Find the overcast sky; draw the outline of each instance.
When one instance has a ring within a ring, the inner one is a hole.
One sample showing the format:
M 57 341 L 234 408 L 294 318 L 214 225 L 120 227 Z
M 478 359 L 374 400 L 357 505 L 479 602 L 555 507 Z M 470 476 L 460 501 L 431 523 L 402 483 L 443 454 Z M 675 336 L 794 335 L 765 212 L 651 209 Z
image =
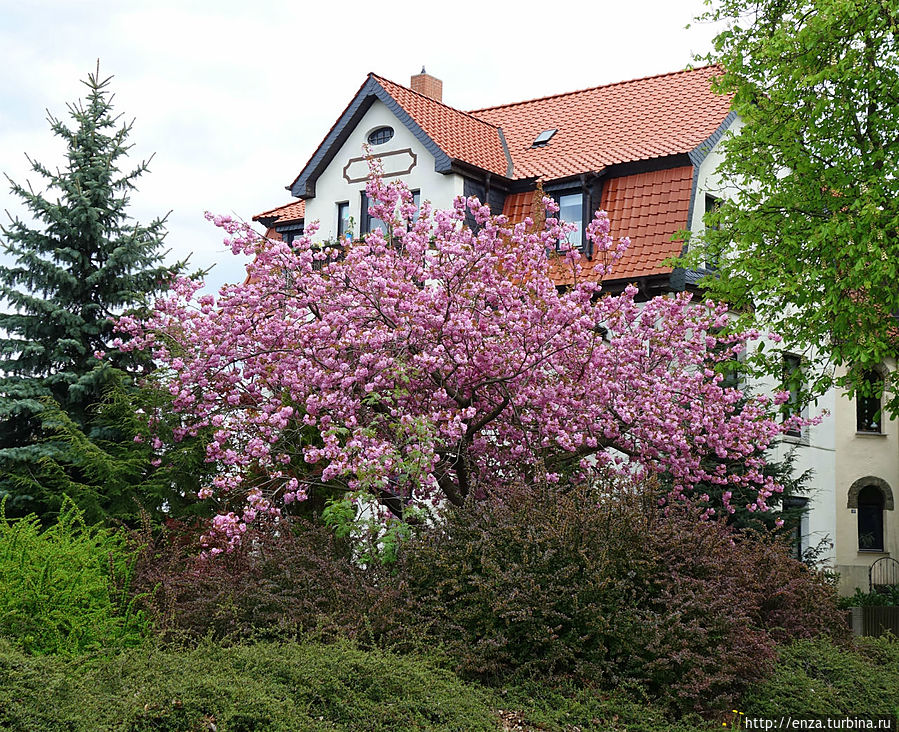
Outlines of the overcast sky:
M 196 266 L 216 265 L 208 279 L 210 287 L 243 278 L 243 263 L 224 250 L 219 232 L 202 218 L 205 210 L 245 217 L 293 200 L 284 187 L 291 183 L 371 70 L 404 85 L 423 67 L 443 81 L 445 103 L 466 110 L 682 69 L 708 48 L 714 29 L 699 24 L 684 28 L 703 7 L 702 0 L 648 0 L 534 3 L 520 2 L 442 3 L 439 11 L 422 2 L 314 2 L 123 0 L 0 0 L 0 172 L 19 182 L 40 180 L 28 171 L 24 152 L 53 168 L 63 163 L 63 147 L 49 132 L 45 110 L 64 118 L 67 104 L 84 95 L 80 81 L 100 62 L 102 75 L 112 75 L 116 110 L 136 122 L 131 136 L 135 161 L 156 154 L 133 199 L 132 214 L 143 221 L 171 210 L 167 242 L 174 258 L 188 255 Z M 21 211 L 1 177 L 0 210 Z

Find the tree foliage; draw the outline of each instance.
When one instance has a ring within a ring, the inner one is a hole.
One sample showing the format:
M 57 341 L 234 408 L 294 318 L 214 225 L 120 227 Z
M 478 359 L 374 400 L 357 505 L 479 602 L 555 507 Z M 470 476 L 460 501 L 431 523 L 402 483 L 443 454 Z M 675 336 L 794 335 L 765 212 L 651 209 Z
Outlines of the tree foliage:
M 674 496 L 690 493 L 698 482 L 750 487 L 752 510 L 762 509 L 779 486 L 762 472 L 761 450 L 801 419 L 773 420 L 770 401 L 725 385 L 714 364 L 735 357 L 756 334 L 715 335 L 728 319 L 722 306 L 692 303 L 688 294 L 638 304 L 632 287 L 619 296 L 604 296 L 596 282 L 581 281 L 577 251 L 553 255 L 566 231 L 551 214 L 540 230 L 528 222 L 513 226 L 475 199 L 457 199 L 453 210 L 433 212 L 426 202 L 416 220 L 411 194 L 399 183 L 386 186 L 375 176 L 368 185 L 373 215 L 392 224 L 343 252 L 314 244 L 314 227 L 292 245 L 263 239 L 241 223 L 215 217 L 231 236 L 233 249 L 256 256 L 247 283 L 195 298 L 198 284 L 180 280 L 171 296 L 158 301 L 150 319 L 123 318 L 119 326 L 133 337 L 122 347 L 148 349 L 164 368 L 157 373 L 174 397 L 172 407 L 186 421 L 181 436 L 210 427 L 216 429 L 207 454 L 223 470 L 200 497 L 214 497 L 221 512 L 215 527 L 233 545 L 258 511 L 278 510 L 276 499 L 301 500 L 320 484 L 370 494 L 399 514 L 407 504 L 462 503 L 469 497 L 481 498 L 518 480 L 581 481 L 601 466 L 617 465 L 619 470 L 670 474 Z M 599 213 L 586 230 L 604 269 L 612 265 L 627 244 L 610 240 L 606 215 Z M 552 267 L 571 267 L 577 284 L 561 293 L 553 282 Z M 745 469 L 736 474 L 702 460 L 706 455 L 742 460 Z M 477 232 L 463 225 L 468 211 L 477 222 Z
M 114 372 L 115 380 L 92 411 L 89 436 L 56 402 L 47 401 L 36 418 L 40 432 L 31 448 L 42 453 L 35 461 L 13 461 L 4 477 L 7 490 L 22 504 L 40 507 L 42 520 L 48 524 L 68 501 L 74 501 L 90 524 L 112 520 L 136 526 L 146 514 L 155 522 L 169 518 L 209 514 L 209 507 L 196 501 L 196 493 L 210 477 L 214 467 L 205 461 L 205 445 L 211 438 L 208 429 L 194 438 L 174 442 L 170 436 L 180 423 L 172 417 L 164 418 L 172 398 L 148 385 L 138 388 L 122 372 Z M 147 413 L 162 415 L 151 430 L 145 417 Z M 159 435 L 169 438 L 164 444 Z
M 864 372 L 896 354 L 899 305 L 899 106 L 899 48 L 897 44 L 898 3 L 887 0 L 707 0 L 713 7 L 701 19 L 726 23 L 706 60 L 723 66 L 714 88 L 733 97 L 733 107 L 744 124 L 737 134 L 725 139 L 726 157 L 719 171 L 734 195 L 708 216 L 704 250 L 698 247 L 699 257 L 718 259 L 718 276 L 705 280 L 710 295 L 743 311 L 742 325 L 751 320 L 776 325 L 789 349 L 804 353 L 824 369 L 815 389 L 820 392 L 835 382 L 865 391 Z M 887 400 L 890 413 L 899 413 L 899 397 L 894 391 Z M 760 360 L 774 374 L 781 367 L 774 357 Z
M 181 266 L 164 266 L 161 245 L 165 235 L 163 218 L 142 226 L 128 216 L 129 198 L 139 178 L 149 169 L 147 160 L 125 169 L 131 125 L 113 114 L 110 78 L 101 78 L 98 70 L 86 79 L 87 99 L 68 105 L 71 124 L 48 114 L 51 131 L 66 144 L 65 166 L 55 169 L 29 158 L 32 171 L 41 179 L 42 189 L 10 181 L 12 191 L 28 212 L 28 218 L 15 217 L 2 229 L 3 247 L 11 263 L 0 266 L 0 296 L 7 310 L 0 315 L 0 460 L 5 477 L 0 480 L 0 492 L 11 495 L 10 508 L 19 514 L 34 511 L 44 516 L 50 508 L 36 493 L 23 490 L 24 485 L 42 480 L 46 460 L 74 463 L 71 441 L 52 439 L 55 429 L 47 430 L 46 419 L 58 427 L 59 420 L 47 411 L 59 406 L 65 418 L 87 438 L 95 437 L 94 409 L 119 374 L 149 368 L 150 362 L 143 354 L 110 349 L 114 317 L 140 304 L 147 294 L 163 290 Z M 70 477 L 80 483 L 87 477 L 76 472 Z

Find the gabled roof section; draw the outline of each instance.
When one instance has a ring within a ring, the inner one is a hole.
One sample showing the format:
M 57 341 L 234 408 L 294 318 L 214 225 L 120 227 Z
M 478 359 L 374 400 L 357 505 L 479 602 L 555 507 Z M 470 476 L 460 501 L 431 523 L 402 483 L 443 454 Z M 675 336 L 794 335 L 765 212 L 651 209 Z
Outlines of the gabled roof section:
M 309 161 L 289 189 L 294 196 L 307 198 L 315 196 L 315 181 L 333 159 L 362 117 L 376 99 L 385 104 L 435 158 L 435 171 L 447 174 L 456 161 L 506 177 L 512 176 L 512 161 L 506 149 L 502 132 L 496 125 L 455 109 L 400 85 L 371 73 L 338 119 Z
M 502 131 L 495 125 L 449 106 L 379 76 L 371 75 L 423 131 L 450 158 L 504 177 L 512 177 L 511 160 L 504 149 Z
M 332 160 L 375 99 L 385 104 L 435 158 L 435 171 L 448 174 L 457 163 L 514 180 L 537 178 L 552 180 L 600 170 L 614 165 L 684 155 L 705 154 L 735 117 L 730 111 L 731 97 L 712 93 L 711 81 L 721 70 L 716 66 L 707 66 L 467 112 L 461 111 L 370 72 L 368 77 L 289 189 L 294 196 L 307 198 L 315 195 L 315 180 Z M 541 131 L 557 130 L 545 145 L 533 146 Z
M 305 201 L 299 200 L 258 214 L 252 217 L 252 221 L 258 221 L 269 228 L 284 224 L 298 222 L 304 220 L 305 216 Z
M 663 263 L 666 259 L 676 257 L 681 253 L 682 242 L 672 238 L 676 233 L 687 228 L 693 180 L 693 166 L 678 167 L 607 179 L 603 185 L 600 207 L 609 214 L 613 239 L 629 236 L 632 244 L 605 279 L 610 281 L 632 279 L 646 276 L 670 274 L 674 268 Z M 514 225 L 530 216 L 539 226 L 542 219 L 541 202 L 534 190 L 510 195 L 506 199 L 503 212 Z M 597 252 L 592 261 L 585 257 L 581 259 L 582 277 L 593 279 L 597 277 L 593 271 L 594 265 L 602 260 L 602 254 Z M 569 285 L 574 282 L 567 267 L 558 266 L 552 273 L 557 285 Z
M 502 128 L 513 161 L 515 178 L 539 177 L 550 180 L 598 170 L 612 165 L 690 153 L 716 133 L 729 116 L 731 97 L 712 93 L 711 79 L 721 72 L 717 66 L 709 66 L 473 111 L 475 117 Z M 532 147 L 534 140 L 541 131 L 553 128 L 559 130 L 545 146 Z

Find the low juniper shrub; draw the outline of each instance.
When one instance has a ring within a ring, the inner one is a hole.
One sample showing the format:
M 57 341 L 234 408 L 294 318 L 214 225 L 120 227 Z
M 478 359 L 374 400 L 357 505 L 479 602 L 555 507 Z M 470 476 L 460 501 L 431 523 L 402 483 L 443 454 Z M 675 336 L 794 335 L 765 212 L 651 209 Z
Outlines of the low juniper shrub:
M 744 699 L 740 710 L 759 716 L 793 716 L 865 714 L 880 715 L 899 715 L 899 640 L 894 636 L 863 637 L 837 643 L 826 638 L 800 640 L 780 648 L 774 671 L 769 677 L 754 685 Z
M 329 644 L 274 642 L 230 646 L 204 642 L 188 648 L 150 646 L 105 657 L 91 656 L 80 659 L 26 657 L 0 640 L 0 729 L 18 732 L 203 732 L 295 732 L 299 730 L 342 730 L 348 732 L 384 730 L 497 730 L 497 721 L 488 692 L 463 682 L 423 657 L 403 657 L 381 651 L 363 651 L 347 643 Z

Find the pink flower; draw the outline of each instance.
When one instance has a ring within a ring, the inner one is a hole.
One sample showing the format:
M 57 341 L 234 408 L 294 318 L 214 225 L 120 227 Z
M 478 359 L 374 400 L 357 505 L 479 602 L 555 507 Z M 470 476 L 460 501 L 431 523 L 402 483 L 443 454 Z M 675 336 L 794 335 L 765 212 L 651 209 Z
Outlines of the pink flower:
M 279 515 L 272 495 L 285 504 L 307 498 L 293 474 L 313 472 L 316 481 L 334 481 L 350 491 L 400 490 L 405 499 L 424 507 L 494 492 L 541 472 L 548 481 L 562 481 L 569 466 L 579 466 L 578 480 L 614 470 L 629 478 L 661 472 L 673 479 L 672 500 L 694 498 L 693 486 L 705 483 L 757 494 L 749 510 L 766 510 L 766 500 L 779 489 L 765 480 L 757 456 L 788 428 L 813 423 L 798 417 L 783 424 L 770 399 L 723 387 L 716 363 L 741 353 L 758 332 L 719 336 L 728 308 L 716 303 L 694 303 L 688 293 L 637 303 L 638 289 L 629 285 L 620 295 L 606 295 L 577 252 L 557 256 L 558 239 L 565 233 L 548 198 L 546 225 L 535 232 L 533 222 L 511 225 L 476 199 L 458 198 L 449 211 L 434 211 L 424 204 L 414 225 L 407 218 L 411 197 L 401 182 L 386 183 L 375 174 L 366 187 L 373 214 L 389 222 L 389 230 L 339 252 L 321 251 L 313 224 L 290 245 L 262 238 L 242 222 L 223 216 L 206 216 L 224 231 L 234 251 L 253 258 L 246 284 L 224 286 L 218 296 L 198 295 L 199 284 L 182 278 L 144 321 L 126 316 L 118 322 L 122 350 L 146 349 L 164 366 L 156 374 L 170 394 L 180 436 L 216 429 L 205 458 L 220 470 L 201 497 L 225 496 L 236 512 L 218 516 L 208 537 L 216 546 L 235 547 L 247 525 L 262 515 Z M 586 228 L 599 276 L 613 272 L 629 241 L 611 239 L 609 217 L 598 211 Z M 708 457 L 742 462 L 746 469 L 732 476 L 709 467 Z M 463 225 L 468 213 L 480 224 L 476 234 Z M 727 512 L 732 495 L 729 489 L 721 496 Z M 560 292 L 554 277 L 573 284 Z

